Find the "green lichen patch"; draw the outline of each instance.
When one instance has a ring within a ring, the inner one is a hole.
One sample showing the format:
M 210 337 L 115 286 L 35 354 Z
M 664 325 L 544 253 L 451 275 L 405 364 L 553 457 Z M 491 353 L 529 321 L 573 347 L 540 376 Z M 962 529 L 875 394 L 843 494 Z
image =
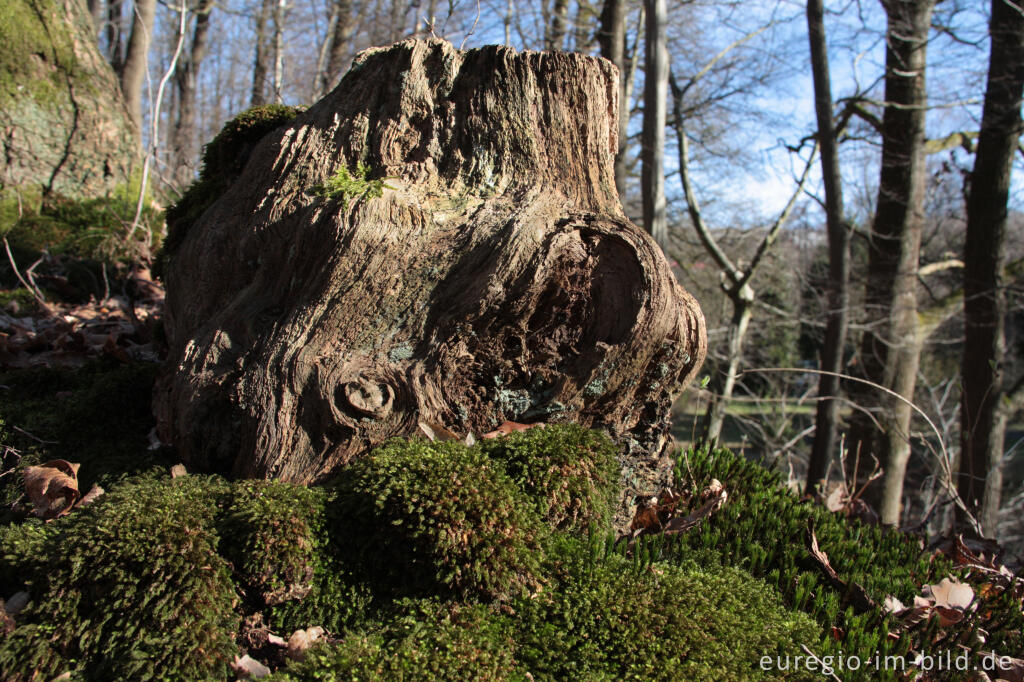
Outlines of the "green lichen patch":
M 316 195 L 340 202 L 343 209 L 347 208 L 351 201 L 361 199 L 380 198 L 385 188 L 392 189 L 379 178 L 373 179 L 370 168 L 358 162 L 354 174 L 345 166 L 341 167 L 321 185 L 316 186 L 313 190 Z
M 615 446 L 605 435 L 573 424 L 531 429 L 504 437 L 483 441 L 480 446 L 485 454 L 503 465 L 510 476 L 536 505 L 538 511 L 547 522 L 558 529 L 585 530 L 592 526 L 607 529 L 618 494 L 618 466 Z
M 53 523 L 44 532 L 26 531 L 22 525 L 4 529 L 4 559 L 27 566 L 36 561 L 35 570 L 23 573 L 24 587 L 33 598 L 18 617 L 16 629 L 0 642 L 0 665 L 9 680 L 49 679 L 68 671 L 91 679 L 226 678 L 240 618 L 234 609 L 238 601 L 228 564 L 217 553 L 217 537 L 213 529 L 219 492 L 227 486 L 214 480 L 196 477 L 122 485 L 92 505 Z
M 380 626 L 359 632 L 349 632 L 336 644 L 321 645 L 309 651 L 304 661 L 292 664 L 269 679 L 284 681 L 315 680 L 450 680 L 454 682 L 465 680 L 495 681 L 528 679 L 515 667 L 514 644 L 509 619 L 497 615 L 491 608 L 478 604 L 463 605 L 432 600 L 403 601 L 396 608 L 397 614 Z
M 306 108 L 271 104 L 250 108 L 228 121 L 219 133 L 205 146 L 198 180 L 191 185 L 174 205 L 167 210 L 167 225 L 168 233 L 163 246 L 164 256 L 171 256 L 181 246 L 190 227 L 231 185 L 242 172 L 256 146 L 266 135 L 295 118 Z
M 592 680 L 655 679 L 710 680 L 815 679 L 804 670 L 791 674 L 760 670 L 760 657 L 802 653 L 799 644 L 813 644 L 821 639 L 821 632 L 806 615 L 785 609 L 776 591 L 740 570 L 733 568 L 700 569 L 694 565 L 679 567 L 659 562 L 641 566 L 616 554 L 594 557 L 583 541 L 562 537 L 549 550 L 554 583 L 536 598 L 516 603 L 517 660 L 537 680 L 587 679 Z
M 364 560 L 364 569 L 387 589 L 400 594 L 438 594 L 506 600 L 536 586 L 542 525 L 531 504 L 500 466 L 478 450 L 456 443 L 394 440 L 372 452 L 368 457 L 352 465 L 338 481 L 336 517 L 346 524 L 348 551 Z

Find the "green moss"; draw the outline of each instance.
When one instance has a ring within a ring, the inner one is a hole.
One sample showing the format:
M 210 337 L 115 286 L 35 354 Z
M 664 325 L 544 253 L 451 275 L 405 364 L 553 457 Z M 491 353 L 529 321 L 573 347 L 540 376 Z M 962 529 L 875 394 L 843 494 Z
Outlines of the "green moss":
M 482 441 L 480 447 L 484 453 L 502 464 L 515 483 L 533 500 L 541 516 L 551 525 L 560 529 L 586 530 L 591 524 L 604 529 L 609 525 L 618 493 L 618 466 L 615 447 L 606 435 L 573 424 L 536 428 L 499 438 Z
M 0 643 L 0 666 L 10 679 L 34 679 L 37 670 L 46 680 L 69 670 L 91 679 L 146 679 L 169 677 L 192 680 L 227 676 L 229 659 L 236 651 L 234 639 L 240 620 L 234 609 L 237 599 L 228 564 L 217 554 L 217 537 L 212 528 L 218 500 L 226 485 L 213 479 L 191 476 L 179 479 L 123 485 L 93 504 L 51 524 L 55 528 L 43 537 L 22 531 L 16 550 L 22 563 L 31 560 L 22 553 L 32 552 L 46 556 L 45 569 L 29 572 L 24 579 L 32 600 L 17 621 L 18 627 Z
M 426 600 L 402 602 L 398 608 L 399 614 L 383 625 L 366 631 L 348 633 L 338 644 L 318 646 L 310 650 L 303 662 L 290 665 L 270 680 L 339 680 L 343 679 L 374 680 L 521 680 L 526 678 L 515 669 L 514 646 L 509 622 L 483 605 L 462 605 Z
M 52 102 L 65 85 L 65 73 L 58 69 L 47 68 L 47 65 L 60 65 L 64 70 L 72 71 L 76 63 L 71 33 L 72 25 L 51 20 L 44 24 L 42 15 L 63 16 L 63 11 L 53 0 L 25 0 L 16 2 L 6 2 L 0 17 L 0 44 L 4 44 L 4 50 L 0 51 L 0 103 L 6 104 L 13 96 L 23 97 L 22 88 L 31 87 L 34 99 L 42 103 Z M 35 60 L 26 57 L 35 56 Z
M 819 630 L 807 616 L 784 608 L 776 591 L 735 568 L 700 569 L 692 565 L 682 567 L 659 563 L 639 566 L 621 556 L 594 554 L 583 541 L 560 538 L 549 551 L 555 582 L 537 598 L 514 603 L 518 661 L 537 680 L 587 679 L 592 680 L 655 679 L 710 680 L 813 679 L 813 675 L 764 673 L 758 665 L 762 655 L 801 654 L 800 643 L 813 644 L 822 638 Z
M 720 479 L 729 495 L 729 502 L 694 530 L 677 536 L 661 550 L 661 556 L 677 562 L 697 561 L 708 566 L 720 565 L 740 567 L 778 589 L 791 607 L 810 613 L 825 630 L 835 626 L 843 637 L 824 640 L 818 654 L 868 657 L 905 654 L 915 642 L 926 650 L 931 644 L 926 633 L 918 632 L 895 641 L 886 636 L 896 628 L 880 609 L 855 614 L 845 595 L 829 585 L 809 557 L 805 542 L 808 520 L 813 520 L 819 545 L 842 580 L 861 584 L 878 605 L 890 594 L 909 604 L 925 584 L 935 583 L 956 571 L 948 561 L 924 551 L 920 539 L 886 528 L 865 525 L 828 511 L 819 505 L 800 501 L 783 486 L 779 476 L 724 449 L 710 450 L 706 448 L 682 454 L 676 473 L 680 489 L 702 488 L 713 478 Z M 979 627 L 998 634 L 1009 650 L 1020 650 L 1024 613 L 986 596 L 978 610 L 991 620 L 988 626 L 965 618 L 958 641 L 978 641 L 971 631 Z
M 349 553 L 362 558 L 366 570 L 388 590 L 406 594 L 442 594 L 505 600 L 533 586 L 537 580 L 539 540 L 543 528 L 530 503 L 498 464 L 480 452 L 457 443 L 393 440 L 349 467 L 338 482 L 335 518 L 347 528 Z
M 167 210 L 167 224 L 168 232 L 163 248 L 165 256 L 171 256 L 181 245 L 189 228 L 230 186 L 242 172 L 258 142 L 269 133 L 296 117 L 306 108 L 272 104 L 250 108 L 228 121 L 216 137 L 205 146 L 198 180 L 191 185 L 174 205 Z
M 313 529 L 322 520 L 324 491 L 287 484 L 264 481 L 243 481 L 233 487 L 231 502 L 221 528 L 224 554 L 232 560 L 237 577 L 241 580 L 250 596 L 258 600 L 260 606 L 277 604 L 305 596 L 310 590 L 316 562 L 315 553 L 317 543 Z
M 353 175 L 346 166 L 340 167 L 333 176 L 329 177 L 325 183 L 314 188 L 314 193 L 320 196 L 339 201 L 343 208 L 347 208 L 350 201 L 362 198 L 380 198 L 384 188 L 393 189 L 385 184 L 382 179 L 371 179 L 371 170 L 359 162 Z
M 0 373 L 0 416 L 9 426 L 8 444 L 23 451 L 36 453 L 36 459 L 64 459 L 82 464 L 79 480 L 83 492 L 96 482 L 106 488 L 129 475 L 166 467 L 169 463 L 163 451 L 149 451 L 148 434 L 155 424 L 151 409 L 153 384 L 159 365 L 143 363 L 121 365 L 112 360 L 91 362 L 78 370 L 43 368 Z M 15 425 L 36 438 L 12 431 Z

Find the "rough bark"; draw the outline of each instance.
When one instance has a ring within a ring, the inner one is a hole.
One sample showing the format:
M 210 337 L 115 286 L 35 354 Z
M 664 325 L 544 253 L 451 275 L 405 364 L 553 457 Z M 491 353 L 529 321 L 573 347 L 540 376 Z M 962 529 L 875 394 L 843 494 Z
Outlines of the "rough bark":
M 860 353 L 864 377 L 904 397 L 904 401 L 880 392 L 861 393 L 862 400 L 878 407 L 874 415 L 882 430 L 876 430 L 873 422 L 857 416 L 850 446 L 858 451 L 861 463 L 876 455 L 884 470 L 881 486 L 869 489 L 868 498 L 878 506 L 883 524 L 899 524 L 903 482 L 910 453 L 910 425 L 912 410 L 907 401 L 913 401 L 922 342 L 918 326 L 916 291 L 926 174 L 925 161 L 925 113 L 927 101 L 925 83 L 926 49 L 934 0 L 886 0 L 883 4 L 887 14 L 885 106 L 882 123 L 882 155 L 877 207 L 869 245 L 866 308 L 874 330 L 865 332 Z
M 197 8 L 191 43 L 186 57 L 178 62 L 174 75 L 176 94 L 177 110 L 170 137 L 170 145 L 174 162 L 172 176 L 178 187 L 184 188 L 195 178 L 197 155 L 196 102 L 197 96 L 197 84 L 201 65 L 206 53 L 211 13 L 214 7 L 215 0 L 200 0 Z
M 433 39 L 364 51 L 336 89 L 307 111 L 260 141 L 237 181 L 190 227 L 168 258 L 166 316 L 172 369 L 158 383 L 156 402 L 160 431 L 192 466 L 246 476 L 315 482 L 389 437 L 416 432 L 419 421 L 438 423 L 458 433 L 489 431 L 503 421 L 572 421 L 606 429 L 627 447 L 624 478 L 631 489 L 648 489 L 666 470 L 670 406 L 699 368 L 707 348 L 703 318 L 695 301 L 678 285 L 656 243 L 624 217 L 614 186 L 615 116 L 618 92 L 615 70 L 603 60 L 565 53 L 534 53 L 493 46 L 464 52 Z M 315 189 L 344 167 L 358 174 L 357 163 L 385 182 L 379 197 L 332 198 Z
M 645 84 L 642 135 L 642 154 L 641 185 L 644 227 L 661 247 L 666 249 L 668 241 L 664 172 L 665 133 L 669 70 L 669 64 L 666 38 L 667 22 L 667 0 L 645 0 L 646 14 L 645 53 Z
M 96 45 L 94 28 L 85 4 L 79 0 L 13 0 L 4 6 L 4 19 L 0 23 L 0 44 L 5 45 L 0 55 L 0 145 L 5 151 L 0 163 L 0 189 L 29 186 L 73 197 L 101 196 L 127 181 L 139 149 L 138 134 L 127 111 L 114 73 Z
M 156 0 L 135 0 L 131 26 L 131 32 L 128 42 L 126 55 L 120 71 L 121 87 L 128 109 L 136 128 L 141 130 L 142 122 L 142 91 L 147 69 L 149 47 L 155 19 Z
M 810 495 L 825 481 L 835 449 L 840 402 L 832 398 L 839 396 L 840 387 L 838 374 L 843 371 L 843 353 L 847 335 L 849 299 L 848 286 L 850 272 L 849 253 L 849 231 L 843 217 L 842 187 L 837 150 L 838 143 L 833 116 L 831 86 L 822 0 L 807 0 L 807 15 L 815 104 L 825 201 L 829 259 L 828 302 L 825 337 L 819 368 L 830 374 L 820 374 L 814 438 L 805 489 Z
M 967 202 L 967 222 L 964 263 L 964 294 L 965 334 L 962 365 L 961 460 L 958 483 L 958 493 L 980 523 L 985 534 L 994 538 L 1002 488 L 1001 463 L 1008 415 L 1003 405 L 1005 392 L 1005 321 L 1007 310 L 1004 273 L 1007 208 L 1013 159 L 1021 132 L 1021 102 L 1024 89 L 1024 19 L 1019 10 L 1002 0 L 992 2 L 990 63 L 975 165 L 970 180 Z M 967 526 L 961 517 L 958 525 Z

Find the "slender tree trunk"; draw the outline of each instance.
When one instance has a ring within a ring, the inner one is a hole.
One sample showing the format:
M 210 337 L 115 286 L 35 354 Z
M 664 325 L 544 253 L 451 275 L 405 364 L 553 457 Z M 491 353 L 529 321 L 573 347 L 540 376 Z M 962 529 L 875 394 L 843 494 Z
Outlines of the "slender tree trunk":
M 666 0 L 645 0 L 646 13 L 645 68 L 645 84 L 642 141 L 642 196 L 644 228 L 664 250 L 667 245 L 668 238 L 664 176 L 664 153 L 669 64 L 666 40 L 667 12 Z
M 877 455 L 884 470 L 881 488 L 870 489 L 868 498 L 878 506 L 883 524 L 899 524 L 903 483 L 910 454 L 910 426 L 912 409 L 906 401 L 913 401 L 922 342 L 918 327 L 916 285 L 922 227 L 926 171 L 925 167 L 926 49 L 934 0 L 884 0 L 888 20 L 886 53 L 885 106 L 882 124 L 882 158 L 876 214 L 869 247 L 866 299 L 868 314 L 877 322 L 878 329 L 864 334 L 861 355 L 865 377 L 903 397 L 904 401 L 878 392 L 871 393 L 881 433 L 875 431 L 872 423 L 860 419 L 852 439 L 862 464 L 869 455 Z
M 743 343 L 753 311 L 754 292 L 748 285 L 730 296 L 732 311 L 728 334 L 727 367 L 724 376 L 719 373 L 720 380 L 716 380 L 713 388 L 715 396 L 708 405 L 706 419 L 705 440 L 715 444 L 720 438 L 727 406 L 734 390 L 743 351 Z
M 283 37 L 287 4 L 287 0 L 277 0 L 274 11 L 274 36 L 273 41 L 274 61 L 273 90 L 274 102 L 278 104 L 283 103 L 284 57 L 284 41 Z
M 253 66 L 253 79 L 250 100 L 250 106 L 256 106 L 266 103 L 266 87 L 267 75 L 270 70 L 269 62 L 271 51 L 271 40 L 268 30 L 275 4 L 275 0 L 262 0 L 259 12 L 256 17 L 255 36 L 255 50 Z
M 559 50 L 563 49 L 566 32 L 568 13 L 568 0 L 555 0 L 553 11 L 550 23 L 548 23 L 545 38 L 545 50 Z
M 170 144 L 173 162 L 173 178 L 178 187 L 185 188 L 195 177 L 197 154 L 196 106 L 197 94 L 197 85 L 201 63 L 206 55 L 211 13 L 216 0 L 201 0 L 197 8 L 191 44 L 186 58 L 180 61 L 175 71 L 175 81 L 177 104 L 177 112 L 170 136 Z
M 352 0 L 335 0 L 334 6 L 337 12 L 337 20 L 330 42 L 326 67 L 323 73 L 322 90 L 321 96 L 329 91 L 335 86 L 345 64 L 345 60 L 350 51 L 352 36 L 356 23 L 352 15 Z
M 615 181 L 620 200 L 625 198 L 626 169 L 625 156 L 628 131 L 629 111 L 629 96 L 627 82 L 630 75 L 626 60 L 626 0 L 606 0 L 601 14 L 598 38 L 601 56 L 610 61 L 619 69 L 619 108 L 617 129 L 618 135 L 618 147 L 615 160 Z
M 1006 303 L 1004 274 L 1007 207 L 1013 158 L 1021 132 L 1021 102 L 1024 89 L 1024 19 L 1019 10 L 1003 0 L 993 0 L 990 28 L 991 36 L 990 63 L 976 158 L 968 189 L 964 279 L 965 340 L 962 369 L 961 452 L 958 493 L 977 519 L 986 535 L 994 537 L 1002 484 L 1001 462 L 1008 414 L 1003 407 Z M 957 525 L 966 530 L 963 514 L 958 512 Z
M 106 13 L 106 3 L 102 0 L 88 0 L 87 6 L 92 19 L 95 31 L 97 38 L 102 31 L 104 23 L 104 17 Z
M 848 327 L 849 232 L 843 217 L 842 187 L 837 152 L 837 142 L 833 117 L 830 77 L 822 0 L 807 0 L 807 19 L 815 97 L 815 104 L 825 196 L 829 257 L 828 305 L 825 336 L 820 368 L 833 374 L 820 374 L 815 434 L 809 465 L 806 491 L 812 494 L 825 479 L 836 445 L 837 424 L 839 419 L 839 402 L 831 398 L 839 395 L 840 383 L 836 374 L 843 370 L 843 353 Z
M 106 9 L 107 19 L 105 28 L 107 43 L 107 59 L 120 79 L 123 63 L 123 32 L 122 9 L 122 0 L 108 0 Z
M 148 51 L 154 23 L 156 0 L 135 0 L 132 27 L 127 52 L 121 73 L 121 86 L 129 112 L 136 126 L 141 130 L 142 122 L 142 89 L 146 74 L 148 57 Z

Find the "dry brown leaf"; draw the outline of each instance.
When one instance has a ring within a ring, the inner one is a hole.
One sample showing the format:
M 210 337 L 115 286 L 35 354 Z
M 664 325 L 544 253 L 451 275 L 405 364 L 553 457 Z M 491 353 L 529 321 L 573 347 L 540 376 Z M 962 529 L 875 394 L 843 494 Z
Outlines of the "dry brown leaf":
M 170 468 L 170 472 L 172 479 L 187 475 L 187 469 L 183 464 L 179 463 L 174 465 Z
M 498 428 L 493 431 L 483 434 L 480 438 L 487 439 L 491 439 L 507 435 L 516 432 L 525 431 L 532 428 L 539 427 L 543 428 L 545 423 L 525 424 L 509 421 L 504 421 Z
M 428 420 L 424 420 L 417 423 L 420 430 L 431 442 L 446 441 L 461 441 L 462 439 L 453 432 L 439 423 Z
M 75 506 L 80 507 L 90 504 L 103 495 L 105 491 L 101 486 L 94 484 L 90 489 L 86 495 L 81 498 Z
M 702 497 L 706 496 L 707 501 L 698 509 L 683 518 L 678 517 L 670 519 L 664 526 L 665 535 L 672 535 L 684 532 L 698 525 L 704 520 L 709 517 L 727 501 L 728 495 L 721 483 L 715 478 Z
M 962 610 L 966 610 L 972 603 L 974 599 L 974 589 L 969 585 L 947 577 L 942 579 L 938 584 L 925 586 L 922 591 L 925 598 L 929 599 L 937 606 Z
M 51 460 L 40 465 L 27 467 L 24 473 L 24 481 L 25 491 L 33 505 L 35 515 L 44 519 L 53 519 L 69 512 L 80 497 L 77 480 L 77 474 L 80 464 L 61 460 Z
M 246 654 L 240 657 L 236 655 L 231 665 L 232 669 L 241 676 L 257 679 L 269 676 L 271 672 L 267 666 Z
M 324 635 L 324 628 L 317 626 L 301 630 L 297 630 L 290 635 L 287 645 L 288 649 L 287 653 L 288 657 L 294 660 L 300 661 L 304 659 L 306 650 L 316 641 Z
M 815 532 L 813 519 L 807 519 L 806 545 L 812 558 L 833 588 L 841 594 L 845 595 L 858 614 L 874 610 L 876 608 L 876 604 L 863 587 L 857 583 L 843 581 L 830 563 L 827 555 L 819 546 Z

